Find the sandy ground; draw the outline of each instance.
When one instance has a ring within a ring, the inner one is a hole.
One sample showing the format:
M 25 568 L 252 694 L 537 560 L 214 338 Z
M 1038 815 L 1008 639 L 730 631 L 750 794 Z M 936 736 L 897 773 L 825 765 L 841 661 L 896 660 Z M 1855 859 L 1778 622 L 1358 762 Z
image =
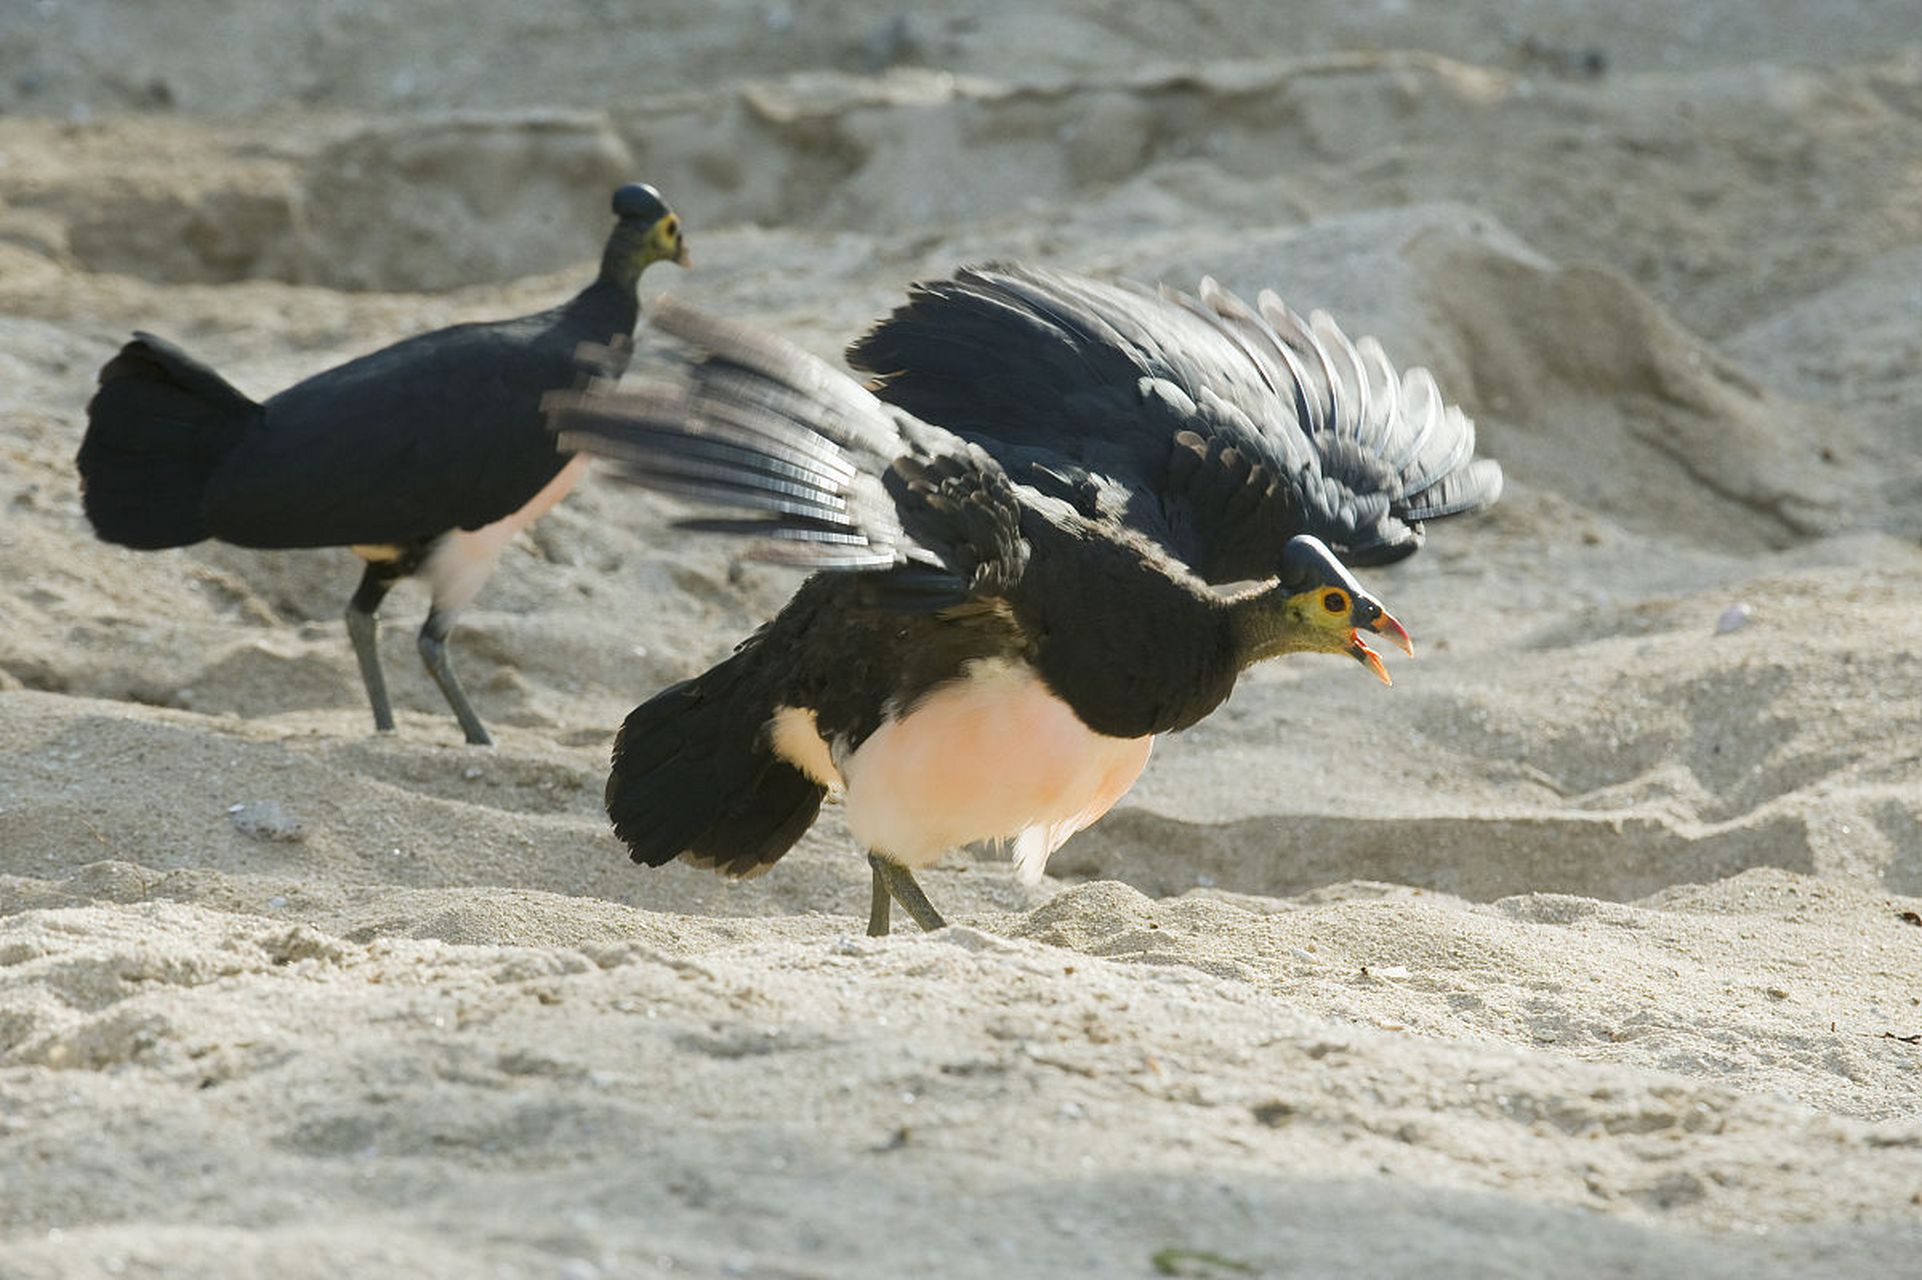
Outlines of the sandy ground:
M 856 1 L 663 7 L 433 0 L 402 7 L 44 0 L 0 12 L 0 1276 L 1453 1276 L 1896 1277 L 1922 1257 L 1922 329 L 1922 45 L 1909 4 L 1668 4 L 974 3 L 942 15 Z M 959 925 L 936 936 L 860 937 L 867 873 L 833 814 L 766 879 L 630 867 L 597 810 L 612 728 L 647 693 L 712 661 L 781 602 L 793 579 L 672 536 L 649 501 L 593 480 L 513 548 L 454 643 L 496 750 L 468 749 L 412 654 L 420 592 L 395 595 L 385 651 L 401 732 L 374 737 L 338 615 L 357 573 L 346 553 L 122 552 L 90 538 L 70 465 L 93 372 L 135 326 L 182 341 L 256 394 L 423 327 L 544 306 L 573 289 L 599 246 L 608 187 L 633 176 L 655 181 L 687 218 L 699 268 L 646 281 L 836 350 L 916 277 L 1003 255 L 1186 285 L 1202 272 L 1334 312 L 1439 375 L 1511 477 L 1504 505 L 1369 580 L 1422 646 L 1386 691 L 1338 659 L 1274 663 L 1200 728 L 1162 744 L 1139 787 L 1028 890 L 995 858 L 961 854 L 923 880 Z

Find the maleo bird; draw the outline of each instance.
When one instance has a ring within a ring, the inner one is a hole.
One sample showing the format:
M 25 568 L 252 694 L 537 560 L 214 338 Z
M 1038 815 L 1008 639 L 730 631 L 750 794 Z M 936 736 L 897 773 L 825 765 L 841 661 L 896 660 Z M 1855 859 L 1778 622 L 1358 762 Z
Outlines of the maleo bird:
M 616 741 L 606 807 L 635 861 L 658 866 L 678 856 L 736 877 L 761 873 L 802 836 L 827 796 L 839 797 L 874 870 L 870 933 L 886 933 L 893 900 L 926 929 L 943 924 L 911 873 L 967 841 L 1006 840 L 1024 877 L 1037 879 L 1053 849 L 1106 812 L 1140 775 L 1155 736 L 1194 725 L 1227 698 L 1241 670 L 1269 656 L 1306 651 L 1348 653 L 1388 679 L 1363 631 L 1409 646 L 1406 632 L 1332 554 L 1325 538 L 1382 559 L 1419 536 L 1418 520 L 1494 500 L 1501 477 L 1493 463 L 1472 461 L 1472 427 L 1431 394 L 1426 373 L 1399 380 L 1372 353 L 1356 356 L 1365 394 L 1336 367 L 1347 341 L 1325 323 L 1279 331 L 1212 285 L 1198 299 L 1150 295 L 1016 266 L 995 274 L 1021 284 L 1028 301 L 953 327 L 938 368 L 950 402 L 926 401 L 971 428 L 973 440 L 882 400 L 790 344 L 676 305 L 656 309 L 654 328 L 688 345 L 659 352 L 657 370 L 634 392 L 568 392 L 549 399 L 563 445 L 614 458 L 625 479 L 736 513 L 689 521 L 700 530 L 763 536 L 762 556 L 818 570 L 779 615 L 713 669 L 662 692 L 629 715 Z M 959 411 L 977 393 L 999 417 Z M 897 366 L 882 392 L 894 395 L 908 375 Z M 1258 579 L 1232 589 L 1211 580 Z
M 379 731 L 395 727 L 377 649 L 377 611 L 396 581 L 417 574 L 430 586 L 432 606 L 418 637 L 419 652 L 471 744 L 492 742 L 450 665 L 445 643 L 457 613 L 477 595 L 510 539 L 567 494 L 586 463 L 557 450 L 539 412 L 542 396 L 583 380 L 577 351 L 592 343 L 618 359 L 638 321 L 638 277 L 654 261 L 689 261 L 680 221 L 651 186 L 629 183 L 613 193 L 614 225 L 596 279 L 567 302 L 546 312 L 495 322 L 458 325 L 413 337 L 322 372 L 258 404 L 178 347 L 141 332 L 101 369 L 77 460 L 85 511 L 100 539 L 139 550 L 186 546 L 210 537 L 252 549 L 347 546 L 368 563 L 344 616 Z

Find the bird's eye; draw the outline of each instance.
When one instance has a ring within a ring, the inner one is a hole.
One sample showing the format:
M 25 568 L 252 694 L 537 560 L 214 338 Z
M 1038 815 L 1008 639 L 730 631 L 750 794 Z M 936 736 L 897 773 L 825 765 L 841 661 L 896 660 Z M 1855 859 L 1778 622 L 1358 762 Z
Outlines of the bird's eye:
M 1345 593 L 1337 590 L 1329 590 L 1322 598 L 1322 603 L 1325 610 L 1331 614 L 1339 614 L 1348 610 L 1348 601 Z
M 667 235 L 671 238 L 679 234 L 679 227 L 678 218 L 671 216 L 666 221 L 665 228 Z

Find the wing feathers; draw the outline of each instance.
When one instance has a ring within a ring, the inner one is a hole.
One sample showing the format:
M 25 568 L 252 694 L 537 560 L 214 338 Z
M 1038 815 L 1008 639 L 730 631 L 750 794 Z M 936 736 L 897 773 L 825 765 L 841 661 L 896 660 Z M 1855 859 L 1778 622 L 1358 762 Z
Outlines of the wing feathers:
M 681 521 L 689 529 L 759 537 L 755 557 L 816 570 L 901 570 L 887 592 L 928 606 L 1013 582 L 1026 562 L 1014 489 L 994 459 L 951 434 L 886 406 L 843 374 L 782 340 L 667 300 L 653 308 L 653 329 L 676 343 L 657 344 L 645 357 L 649 367 L 637 390 L 569 392 L 548 397 L 547 413 L 562 447 L 607 457 L 623 480 L 731 512 Z
M 1288 374 L 1279 406 L 1246 406 L 1260 443 L 1299 487 L 1307 530 L 1360 555 L 1394 557 L 1414 550 L 1421 540 L 1417 522 L 1483 507 L 1500 496 L 1500 468 L 1493 461 L 1474 461 L 1474 424 L 1459 408 L 1445 403 L 1430 371 L 1415 366 L 1399 376 L 1378 341 L 1369 335 L 1352 342 L 1327 312 L 1313 311 L 1305 321 L 1270 290 L 1259 294 L 1255 312 L 1210 279 L 1199 290 L 1203 308 L 1188 308 L 1210 320 L 1243 356 Z M 1312 461 L 1306 468 L 1296 463 L 1305 442 Z
M 1072 488 L 1096 477 L 1146 495 L 1157 512 L 1128 504 L 1168 546 L 1215 580 L 1268 572 L 1277 549 L 1292 533 L 1312 532 L 1361 561 L 1397 558 L 1420 545 L 1419 521 L 1484 506 L 1501 492 L 1499 466 L 1474 460 L 1474 424 L 1443 398 L 1426 369 L 1398 372 L 1374 337 L 1353 340 L 1323 311 L 1303 317 L 1267 290 L 1251 306 L 1209 277 L 1193 293 L 1132 291 L 1074 275 L 1021 265 L 990 264 L 911 289 L 909 302 L 849 348 L 850 363 L 877 374 L 876 393 L 915 414 L 1024 457 L 1043 454 L 1049 475 L 1077 474 L 1056 487 Z M 1222 444 L 1193 448 L 1189 438 Z

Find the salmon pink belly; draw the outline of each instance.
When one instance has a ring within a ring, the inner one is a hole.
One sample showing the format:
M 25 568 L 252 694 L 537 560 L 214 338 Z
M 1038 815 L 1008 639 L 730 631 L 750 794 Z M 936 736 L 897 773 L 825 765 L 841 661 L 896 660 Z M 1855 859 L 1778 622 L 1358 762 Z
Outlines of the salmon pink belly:
M 976 840 L 1010 839 L 1022 878 L 1038 880 L 1047 858 L 1067 838 L 1105 814 L 1132 785 L 1149 759 L 1153 738 L 1119 739 L 1093 733 L 1022 663 L 984 659 L 970 664 L 964 675 L 920 701 L 902 718 L 888 720 L 841 763 L 847 818 L 852 833 L 861 844 L 911 868 L 928 865 L 949 848 Z

